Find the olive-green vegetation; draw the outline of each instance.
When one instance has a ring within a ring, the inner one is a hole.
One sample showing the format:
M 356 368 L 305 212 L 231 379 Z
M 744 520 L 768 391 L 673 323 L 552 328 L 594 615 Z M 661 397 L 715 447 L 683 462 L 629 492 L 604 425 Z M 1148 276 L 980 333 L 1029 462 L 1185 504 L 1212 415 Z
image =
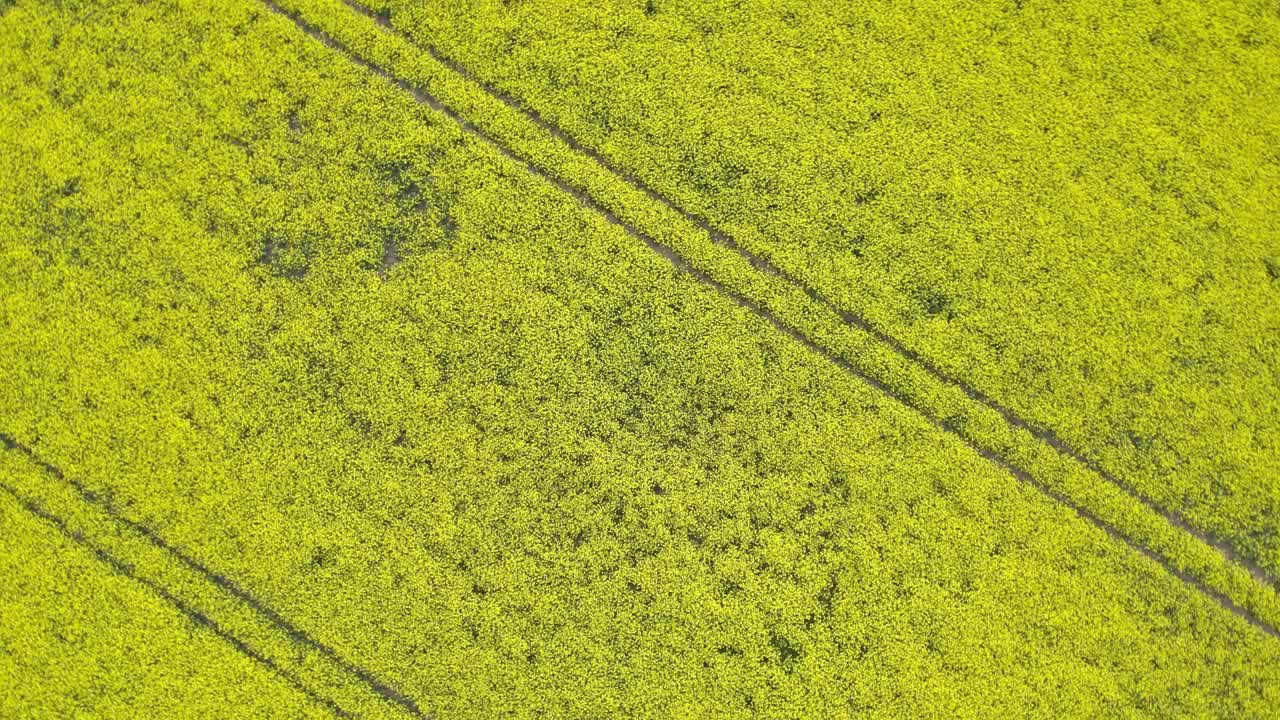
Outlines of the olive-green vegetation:
M 16 3 L 0 16 L 0 263 L 0 431 L 11 439 L 0 480 L 135 568 L 133 579 L 100 562 L 95 572 L 134 599 L 106 609 L 93 585 L 59 580 L 94 557 L 5 493 L 3 550 L 41 590 L 2 606 L 52 615 L 38 594 L 60 592 L 61 612 L 91 627 L 135 612 L 192 642 L 224 644 L 208 657 L 211 694 L 242 672 L 267 688 L 230 709 L 242 717 L 260 702 L 286 713 L 312 692 L 308 711 L 431 717 L 1266 716 L 1280 705 L 1280 642 L 1148 557 L 978 454 L 964 440 L 806 347 L 694 275 L 681 271 L 604 215 L 257 1 L 178 0 L 158 3 Z M 186 651 L 151 646 L 164 664 L 135 669 L 131 709 L 141 716 L 203 716 L 203 697 L 177 708 L 159 688 L 190 675 Z M 75 708 L 77 680 L 17 667 L 14 682 L 32 686 L 11 715 L 41 717 L 54 700 Z M 289 3 L 351 45 L 378 30 L 338 3 Z M 518 152 L 564 174 L 590 169 L 542 142 L 533 127 Z M 32 622 L 20 636 L 32 657 L 62 658 L 56 634 Z M 155 587 L 198 609 L 236 642 L 195 627 Z M 407 75 L 421 59 L 386 43 L 364 47 Z M 660 212 L 637 209 L 625 219 L 679 241 Z M 466 118 L 515 139 L 523 130 L 497 112 Z M 1272 619 L 1275 597 L 1231 596 Z M 56 563 L 31 560 L 41 545 L 57 547 Z
M 1280 164 L 1280 13 L 1273 2 L 979 2 L 739 3 L 650 0 L 423 3 L 417 0 L 384 0 L 370 4 L 402 29 L 563 127 L 578 140 L 902 343 L 1068 443 L 1123 482 L 1280 576 Z

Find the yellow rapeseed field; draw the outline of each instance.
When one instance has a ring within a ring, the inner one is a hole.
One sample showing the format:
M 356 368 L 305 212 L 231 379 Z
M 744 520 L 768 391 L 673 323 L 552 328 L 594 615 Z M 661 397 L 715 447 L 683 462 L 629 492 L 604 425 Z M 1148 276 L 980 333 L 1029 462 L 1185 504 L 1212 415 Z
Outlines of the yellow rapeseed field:
M 417 0 L 0 0 L 0 718 L 763 718 L 1280 717 L 1280 12 L 1272 1 L 945 2 Z

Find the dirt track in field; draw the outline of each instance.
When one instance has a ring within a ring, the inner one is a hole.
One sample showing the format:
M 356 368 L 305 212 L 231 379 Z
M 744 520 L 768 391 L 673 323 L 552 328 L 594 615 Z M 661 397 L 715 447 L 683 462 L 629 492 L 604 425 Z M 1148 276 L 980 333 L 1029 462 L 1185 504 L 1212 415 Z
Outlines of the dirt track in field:
M 1169 560 L 1126 536 L 1124 532 L 1045 484 L 1006 457 L 928 413 L 914 401 L 867 374 L 838 353 L 813 340 L 768 309 L 697 269 L 688 259 L 635 226 L 625 222 L 594 197 L 522 156 L 425 90 L 360 55 L 306 19 L 269 0 L 261 0 L 270 11 L 288 19 L 309 36 L 413 96 L 416 101 L 451 118 L 464 131 L 574 198 L 646 245 L 677 268 L 735 302 L 832 364 L 920 414 L 929 424 L 957 438 L 985 458 L 1057 502 L 1069 507 L 1081 518 L 1155 562 L 1226 609 L 1267 634 L 1280 639 L 1280 632 L 1247 609 L 1174 566 Z M 758 269 L 797 287 L 816 302 L 840 316 L 847 324 L 860 328 L 939 381 L 963 391 L 966 396 L 1001 415 L 1013 427 L 1024 430 L 1059 453 L 1080 464 L 1199 541 L 1214 548 L 1229 561 L 1247 569 L 1256 580 L 1275 589 L 1280 583 L 1222 542 L 1189 525 L 1182 517 L 1163 509 L 1105 471 L 1048 430 L 1041 429 L 961 380 L 955 380 L 894 338 L 878 330 L 857 314 L 841 309 L 815 289 L 800 282 L 764 258 L 749 251 L 705 219 L 687 211 L 630 174 L 616 169 L 611 163 L 509 95 L 476 79 L 473 74 L 437 50 L 393 28 L 389 19 L 352 0 L 342 0 L 348 7 L 418 48 L 582 154 L 645 195 L 676 212 L 706 232 L 716 244 L 733 250 Z
M 507 106 L 525 116 L 528 120 L 654 201 L 675 212 L 705 232 L 715 244 L 734 251 L 758 270 L 800 289 L 815 302 L 839 316 L 848 325 L 866 332 L 904 359 L 916 365 L 938 381 L 960 390 L 970 399 L 997 413 L 1010 425 L 1026 432 L 1064 456 L 1078 463 L 1135 499 L 1177 527 L 1216 549 L 1231 562 L 1246 568 L 1255 579 L 1280 591 L 1280 581 L 1250 559 L 1236 552 L 1230 544 L 1189 524 L 1181 515 L 1164 508 L 1134 487 L 1116 477 L 1063 439 L 1054 431 L 1027 419 L 962 379 L 954 377 L 894 337 L 878 328 L 860 314 L 841 307 L 816 288 L 795 277 L 765 257 L 747 249 L 725 231 L 701 216 L 682 207 L 632 173 L 621 168 L 594 149 L 587 146 L 519 99 L 479 78 L 467 68 L 435 47 L 395 28 L 389 18 L 354 0 L 342 0 L 352 10 L 373 20 L 380 26 L 411 44 Z M 583 201 L 582 193 L 556 181 L 539 168 L 530 168 L 533 172 L 549 179 Z M 488 141 L 504 150 L 498 142 L 486 137 Z M 527 165 L 531 165 L 507 152 L 503 152 Z M 453 112 L 451 117 L 462 122 Z
M 239 602 L 261 616 L 292 641 L 315 650 L 384 699 L 400 707 L 415 717 L 427 717 L 411 699 L 375 676 L 372 672 L 345 659 L 329 646 L 306 633 L 260 599 L 242 588 L 233 580 L 215 571 L 158 535 L 154 530 L 125 516 L 106 499 L 37 454 L 32 448 L 1 432 L 0 443 L 7 449 L 19 452 L 47 473 L 73 489 L 82 500 L 105 511 L 112 521 L 143 537 L 153 546 L 165 552 L 218 587 L 234 596 Z M 353 717 L 330 699 L 323 698 L 305 686 L 290 672 L 246 645 L 242 640 L 223 629 L 213 620 L 187 604 L 157 583 L 135 575 L 127 564 L 95 546 L 85 538 L 69 529 L 64 521 L 23 497 L 9 486 L 0 483 L 0 488 L 12 495 L 25 509 L 57 527 L 64 536 L 88 548 L 117 571 L 143 584 L 181 612 L 229 641 L 241 652 L 267 667 L 313 699 L 336 711 L 343 717 Z

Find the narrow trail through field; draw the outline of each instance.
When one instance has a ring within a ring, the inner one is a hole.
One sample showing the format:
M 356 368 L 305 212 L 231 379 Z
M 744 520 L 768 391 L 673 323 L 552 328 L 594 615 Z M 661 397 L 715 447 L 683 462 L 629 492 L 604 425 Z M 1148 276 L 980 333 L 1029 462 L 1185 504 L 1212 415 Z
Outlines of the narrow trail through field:
M 87 550 L 116 573 L 140 584 L 198 626 L 205 628 L 227 642 L 240 653 L 265 667 L 292 687 L 341 718 L 351 718 L 356 717 L 331 699 L 323 696 L 308 686 L 293 673 L 251 647 L 241 638 L 224 628 L 215 620 L 196 608 L 183 601 L 162 585 L 135 573 L 130 564 L 91 542 L 80 533 L 71 529 L 65 520 L 42 507 L 38 502 L 29 499 L 7 484 L 0 482 L 0 489 L 10 497 L 27 512 L 53 526 L 63 537 Z
M 431 44 L 393 26 L 390 18 L 355 0 L 341 0 L 352 10 L 371 19 L 381 27 L 421 50 L 498 101 L 525 116 L 528 120 L 662 206 L 677 213 L 706 233 L 716 245 L 732 250 L 756 268 L 801 290 L 815 302 L 839 316 L 845 323 L 869 334 L 902 358 L 916 365 L 938 381 L 961 390 L 967 397 L 997 413 L 1010 425 L 1027 432 L 1059 453 L 1081 465 L 1126 493 L 1179 528 L 1218 550 L 1229 561 L 1245 568 L 1259 581 L 1280 590 L 1280 579 L 1273 576 L 1255 562 L 1237 552 L 1229 543 L 1191 525 L 1179 514 L 1163 507 L 1129 483 L 1122 481 L 1060 437 L 1055 431 L 1028 420 L 963 379 L 954 377 L 898 339 L 878 328 L 859 313 L 839 306 L 819 290 L 784 270 L 767 258 L 744 247 L 725 231 L 704 217 L 681 206 L 634 174 L 620 167 L 593 148 L 587 146 L 552 121 L 548 120 L 522 100 L 478 77 L 466 67 Z
M 0 443 L 6 449 L 20 453 L 46 473 L 73 490 L 80 500 L 104 511 L 112 522 L 135 533 L 217 587 L 230 594 L 242 605 L 260 616 L 292 642 L 316 651 L 331 663 L 335 669 L 356 679 L 379 697 L 416 717 L 427 717 L 414 701 L 367 669 L 349 661 L 328 645 L 316 639 L 229 578 L 215 571 L 164 539 L 149 527 L 126 516 L 108 500 L 42 457 L 27 445 L 0 431 Z M 194 617 L 204 617 L 208 626 L 221 636 L 228 638 L 238 650 L 263 663 L 292 682 L 301 682 L 286 670 L 250 648 L 242 641 L 218 627 L 216 623 L 182 601 L 156 582 L 136 576 L 125 563 L 92 546 L 88 540 L 77 536 L 66 528 L 66 524 L 47 512 L 35 513 L 58 526 L 68 536 L 95 551 L 95 555 L 126 575 L 146 585 L 185 614 Z M 6 485 L 0 485 L 33 513 L 31 503 Z M 344 717 L 352 717 L 332 701 L 320 699 Z M 306 690 L 308 695 L 315 697 L 314 691 Z
M 957 430 L 914 399 L 872 376 L 839 353 L 809 336 L 767 307 L 710 276 L 674 248 L 622 218 L 594 196 L 534 162 L 422 88 L 361 55 L 301 15 L 270 0 L 261 0 L 268 10 L 286 18 L 307 35 L 411 95 L 416 101 L 451 118 L 464 132 L 480 140 L 579 201 L 638 240 L 676 267 L 743 307 L 832 364 L 915 411 L 931 425 L 956 438 L 1021 481 L 1074 511 L 1078 516 L 1147 557 L 1230 612 L 1271 637 L 1280 638 L 1280 632 L 1273 625 L 1140 542 L 1084 506 L 1036 478 L 1004 454 Z M 1089 470 L 1200 543 L 1211 547 L 1229 562 L 1245 569 L 1256 580 L 1273 588 L 1276 583 L 1259 568 L 1240 559 L 1234 552 L 1143 497 L 1099 469 L 1048 431 L 1040 430 L 964 383 L 947 378 L 936 367 L 870 325 L 861 317 L 840 309 L 815 290 L 788 276 L 766 259 L 749 252 L 705 220 L 686 211 L 635 178 L 615 169 L 602 158 L 505 94 L 478 81 L 461 66 L 393 28 L 386 18 L 352 0 L 341 0 L 347 7 L 375 21 L 378 26 L 395 34 L 512 109 L 632 187 L 695 224 L 719 246 L 733 250 L 755 268 L 799 288 L 815 302 L 839 315 L 846 323 L 861 329 L 942 383 L 963 391 L 966 396 L 1003 416 L 1009 424 L 1028 433 Z

